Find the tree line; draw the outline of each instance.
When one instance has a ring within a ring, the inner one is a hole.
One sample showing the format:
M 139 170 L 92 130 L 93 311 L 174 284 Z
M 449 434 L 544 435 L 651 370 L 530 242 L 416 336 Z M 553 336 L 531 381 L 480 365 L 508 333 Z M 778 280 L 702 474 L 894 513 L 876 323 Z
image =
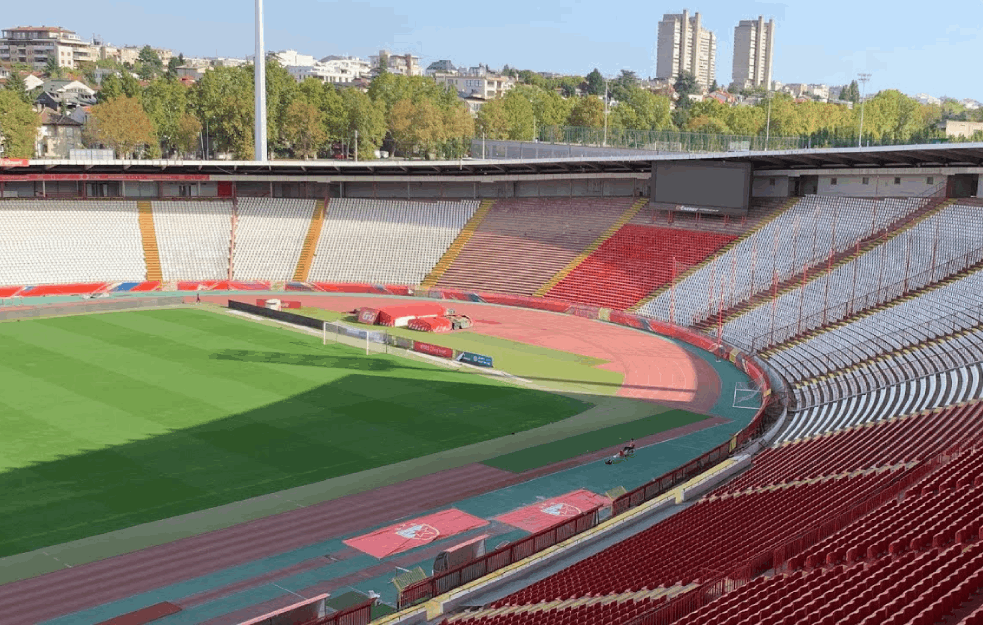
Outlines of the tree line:
M 546 78 L 528 70 L 502 69 L 518 83 L 502 97 L 485 102 L 474 117 L 455 92 L 426 77 L 409 77 L 381 71 L 364 90 L 343 88 L 311 78 L 299 83 L 276 60 L 267 60 L 267 118 L 270 158 L 328 158 L 356 153 L 369 160 L 380 150 L 407 157 L 455 159 L 466 156 L 473 138 L 529 140 L 548 135 L 545 130 L 567 126 L 621 130 L 670 130 L 717 134 L 807 138 L 813 147 L 857 144 L 862 106 L 797 100 L 785 93 L 761 94 L 757 104 L 732 106 L 709 97 L 696 102 L 688 96 L 699 92 L 694 78 L 684 73 L 675 83 L 675 106 L 669 93 L 658 93 L 642 87 L 636 75 L 628 70 L 606 81 L 596 69 L 586 76 Z M 166 67 L 151 49 L 144 49 L 138 62 L 142 82 L 129 71 L 105 77 L 84 131 L 85 145 L 111 147 L 119 157 L 184 157 L 228 154 L 237 159 L 253 159 L 253 67 L 213 67 L 191 86 L 176 79 L 174 58 Z M 879 145 L 927 142 L 944 138 L 940 120 L 983 118 L 983 111 L 967 111 L 952 100 L 939 105 L 924 105 L 895 90 L 884 90 L 863 102 L 864 141 Z M 17 72 L 0 93 L 0 131 L 7 157 L 31 157 L 39 121 Z M 849 96 L 856 85 L 843 90 Z

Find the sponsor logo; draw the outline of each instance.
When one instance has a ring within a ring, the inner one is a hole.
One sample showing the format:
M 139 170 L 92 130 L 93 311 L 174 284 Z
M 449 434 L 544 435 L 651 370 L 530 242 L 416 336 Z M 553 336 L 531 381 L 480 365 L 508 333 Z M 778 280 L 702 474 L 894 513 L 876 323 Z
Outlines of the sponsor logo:
M 579 515 L 582 511 L 575 506 L 562 502 L 555 503 L 539 508 L 544 513 L 552 516 L 561 517 L 573 517 Z
M 429 524 L 423 523 L 416 523 L 399 526 L 395 529 L 395 533 L 401 537 L 408 540 L 431 541 L 435 540 L 440 534 L 438 530 Z

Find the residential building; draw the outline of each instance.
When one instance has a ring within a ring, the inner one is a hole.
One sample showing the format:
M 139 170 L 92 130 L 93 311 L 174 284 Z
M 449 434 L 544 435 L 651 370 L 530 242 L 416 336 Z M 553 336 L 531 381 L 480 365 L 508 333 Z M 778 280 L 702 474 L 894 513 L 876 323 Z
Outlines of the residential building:
M 0 80 L 6 81 L 10 77 L 11 73 L 7 67 L 0 65 Z
M 268 52 L 267 57 L 275 59 L 284 67 L 296 66 L 307 67 L 314 66 L 316 62 L 315 56 L 301 54 L 294 50 L 286 50 L 278 52 Z
M 80 39 L 76 33 L 59 27 L 33 26 L 3 29 L 0 38 L 0 62 L 29 64 L 36 69 L 43 69 L 49 58 L 55 59 L 59 67 L 74 68 L 80 63 L 95 61 L 98 57 L 97 51 L 91 44 Z
M 715 79 L 716 39 L 714 33 L 702 27 L 700 14 L 697 12 L 692 18 L 685 9 L 682 14 L 665 14 L 658 27 L 657 58 L 657 78 L 671 80 L 675 80 L 682 71 L 689 71 L 695 76 L 698 83 L 707 89 Z
M 733 84 L 740 88 L 747 88 L 763 86 L 767 89 L 771 87 L 772 75 L 775 23 L 773 19 L 765 22 L 762 15 L 756 20 L 743 20 L 735 27 L 732 78 Z
M 967 138 L 971 137 L 977 133 L 983 132 L 983 122 L 959 121 L 950 119 L 945 121 L 945 133 L 947 137 L 954 137 Z
M 338 84 L 349 84 L 370 73 L 371 67 L 368 61 L 355 57 L 328 56 L 310 66 L 287 66 L 288 72 L 299 82 L 312 77 L 327 83 Z
M 381 50 L 379 55 L 370 56 L 369 60 L 372 68 L 377 68 L 383 55 L 388 59 L 387 68 L 390 73 L 409 76 L 417 76 L 422 75 L 422 71 L 419 65 L 419 57 L 410 54 L 398 55 L 392 54 L 385 50 Z
M 185 65 L 179 66 L 174 70 L 178 78 L 183 81 L 189 81 L 192 83 L 196 82 L 202 78 L 207 68 L 203 68 L 187 64 Z
M 56 111 L 46 107 L 41 113 L 41 124 L 38 130 L 35 151 L 38 158 L 68 158 L 70 150 L 82 148 L 82 123 L 68 116 L 60 114 Z
M 457 74 L 458 70 L 450 60 L 438 60 L 429 65 L 423 73 L 427 76 L 433 76 L 437 74 Z
M 438 85 L 445 85 L 452 88 L 461 95 L 469 97 L 475 97 L 485 100 L 493 99 L 504 96 L 506 92 L 514 87 L 514 81 L 511 77 L 491 74 L 479 76 L 444 74 L 439 74 L 434 77 Z

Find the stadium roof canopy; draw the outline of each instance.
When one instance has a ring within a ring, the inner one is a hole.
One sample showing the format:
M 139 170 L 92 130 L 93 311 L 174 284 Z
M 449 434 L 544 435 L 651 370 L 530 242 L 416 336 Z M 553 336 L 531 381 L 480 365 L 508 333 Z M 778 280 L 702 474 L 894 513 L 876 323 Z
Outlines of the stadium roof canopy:
M 805 170 L 892 167 L 983 167 L 983 143 L 966 143 L 852 148 L 832 148 L 779 151 L 693 154 L 640 152 L 636 155 L 508 160 L 411 161 L 394 160 L 350 161 L 342 160 L 208 161 L 128 160 L 0 160 L 0 179 L 5 175 L 58 173 L 102 174 L 193 174 L 247 176 L 336 176 L 351 177 L 396 176 L 407 178 L 435 176 L 450 177 L 498 176 L 507 175 L 624 174 L 650 172 L 654 161 L 705 161 L 751 163 L 756 170 Z

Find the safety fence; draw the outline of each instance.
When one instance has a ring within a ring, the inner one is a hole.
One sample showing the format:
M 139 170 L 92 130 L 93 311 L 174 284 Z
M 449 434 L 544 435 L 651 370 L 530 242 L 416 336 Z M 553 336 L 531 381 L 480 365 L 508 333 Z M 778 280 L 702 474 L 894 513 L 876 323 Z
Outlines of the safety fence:
M 367 625 L 372 621 L 371 611 L 376 601 L 375 599 L 369 599 L 363 602 L 338 611 L 334 613 L 303 624 L 301 625 Z
M 426 579 L 407 586 L 400 594 L 398 605 L 400 609 L 428 600 L 499 570 L 567 540 L 596 526 L 599 519 L 599 507 L 580 514 L 560 524 L 509 544 L 480 558 L 436 574 Z
M 132 310 L 158 307 L 177 306 L 184 305 L 180 298 L 170 297 L 150 297 L 144 298 L 93 300 L 36 306 L 22 306 L 14 308 L 0 308 L 0 320 L 9 320 L 83 314 L 87 313 Z

